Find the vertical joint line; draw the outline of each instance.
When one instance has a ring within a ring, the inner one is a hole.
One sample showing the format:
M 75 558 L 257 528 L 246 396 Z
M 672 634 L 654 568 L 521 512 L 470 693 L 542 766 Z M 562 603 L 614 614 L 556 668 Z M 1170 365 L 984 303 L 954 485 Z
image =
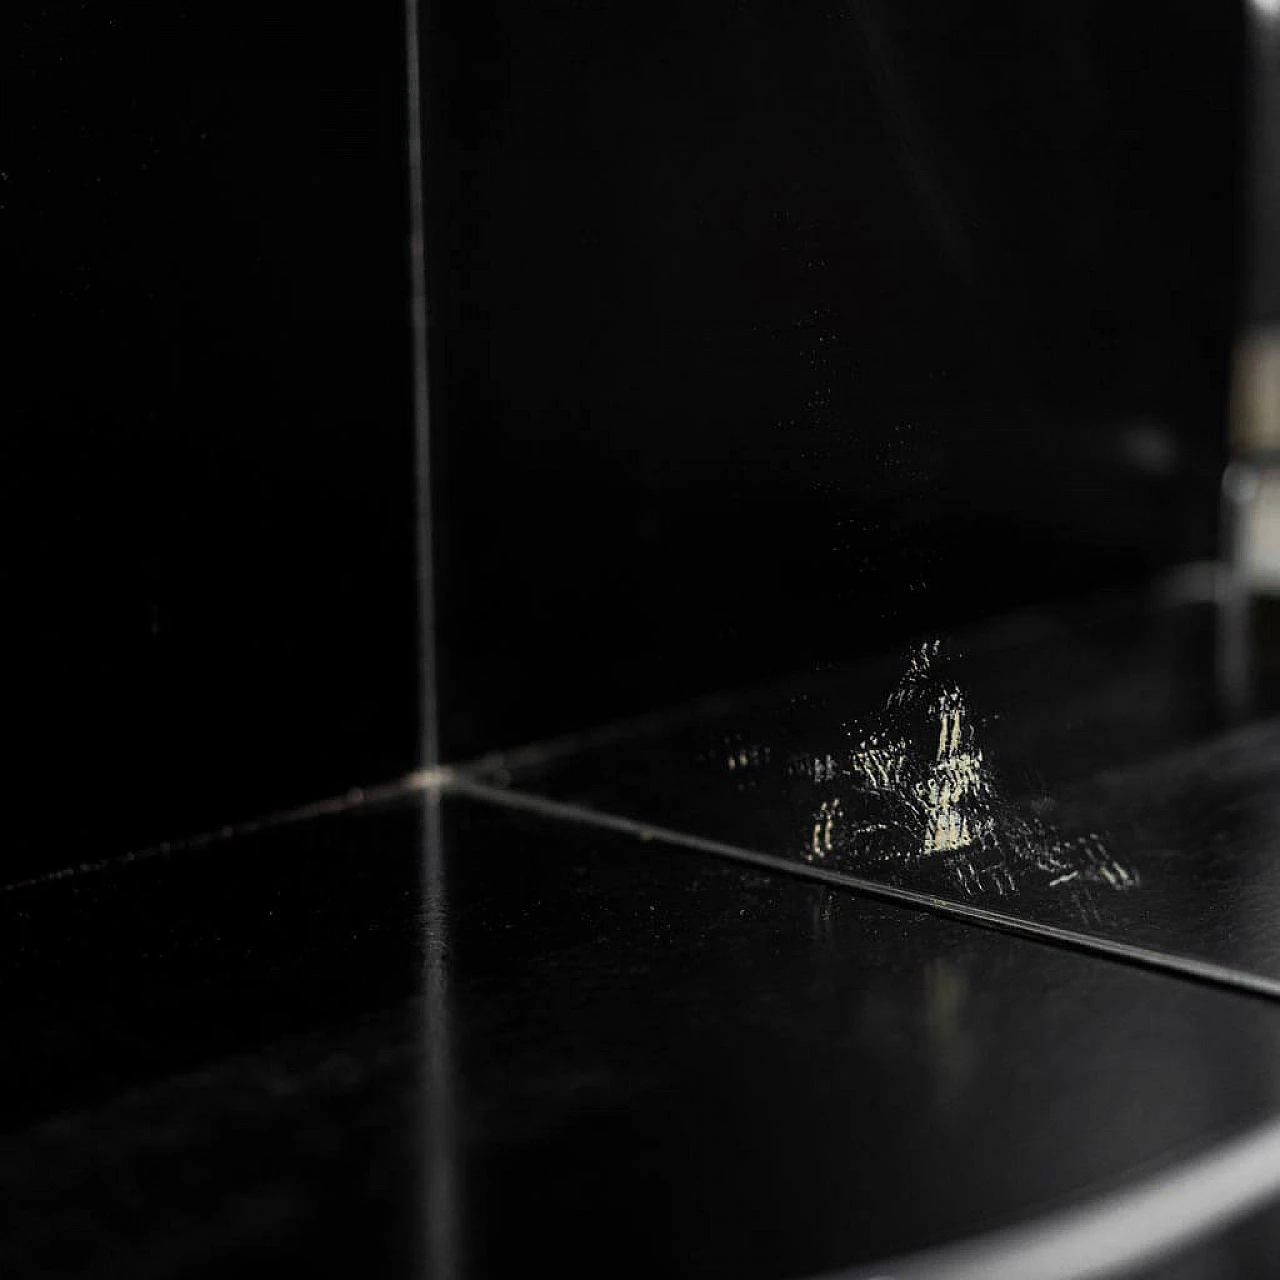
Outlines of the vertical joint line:
M 409 236 L 410 310 L 415 493 L 415 527 L 418 612 L 420 703 L 420 768 L 432 768 L 439 764 L 438 690 L 431 484 L 425 195 L 424 111 L 421 42 L 420 0 L 405 0 L 406 113 Z

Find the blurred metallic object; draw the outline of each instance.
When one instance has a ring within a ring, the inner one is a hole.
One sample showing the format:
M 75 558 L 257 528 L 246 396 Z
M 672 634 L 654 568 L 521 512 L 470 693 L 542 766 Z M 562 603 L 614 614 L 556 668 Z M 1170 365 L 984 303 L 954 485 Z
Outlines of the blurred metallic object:
M 1254 660 L 1250 623 L 1252 593 L 1280 589 L 1280 121 L 1280 6 L 1270 0 L 1251 0 L 1246 6 L 1246 90 L 1249 102 L 1240 331 L 1234 348 L 1229 419 L 1230 458 L 1222 486 L 1219 683 L 1225 711 L 1234 718 L 1247 714 L 1251 702 Z
M 1280 328 L 1271 327 L 1257 330 L 1246 330 L 1236 345 L 1233 361 L 1230 416 L 1231 449 L 1234 456 L 1273 465 L 1280 456 Z

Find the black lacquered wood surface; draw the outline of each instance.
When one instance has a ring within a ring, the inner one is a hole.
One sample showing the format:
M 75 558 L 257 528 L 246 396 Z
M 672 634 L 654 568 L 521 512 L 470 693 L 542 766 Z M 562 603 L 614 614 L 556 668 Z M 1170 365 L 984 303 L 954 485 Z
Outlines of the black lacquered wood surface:
M 952 1240 L 1096 1197 L 1251 1130 L 1280 1108 L 1280 1011 L 1271 1002 L 1016 938 L 672 846 L 461 800 L 391 802 L 3 895 L 7 1028 L 0 1186 L 18 1211 L 0 1246 L 7 1274 L 216 1275 L 246 1265 L 354 1266 L 369 1274 L 498 1274 L 538 1262 L 564 1271 L 799 1276 Z
M 1280 771 L 1280 723 L 1267 717 L 1275 698 L 1269 674 L 1260 684 L 1254 717 L 1235 724 L 1224 710 L 1215 659 L 1219 620 L 1213 603 L 1129 602 L 995 624 L 963 634 L 928 636 L 885 656 L 878 666 L 857 665 L 605 734 L 485 759 L 469 774 L 486 786 L 655 825 L 675 835 L 773 857 L 813 875 L 841 877 L 1125 949 L 1231 980 L 1280 991 L 1280 949 L 1275 942 L 1277 813 L 1274 790 Z

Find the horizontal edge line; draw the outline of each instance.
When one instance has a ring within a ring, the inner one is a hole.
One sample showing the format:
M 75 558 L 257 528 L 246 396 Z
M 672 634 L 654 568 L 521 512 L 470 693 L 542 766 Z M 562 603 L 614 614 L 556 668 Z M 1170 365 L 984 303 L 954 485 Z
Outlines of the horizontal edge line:
M 1280 1000 L 1280 981 L 1208 962 L 1039 922 L 838 871 L 813 866 L 787 858 L 564 801 L 489 784 L 448 769 L 439 774 L 439 783 L 447 793 L 459 794 L 510 808 L 614 831 L 646 840 L 657 840 L 812 881 L 843 887 L 870 896 L 1005 932 L 1064 945 L 1165 972 Z

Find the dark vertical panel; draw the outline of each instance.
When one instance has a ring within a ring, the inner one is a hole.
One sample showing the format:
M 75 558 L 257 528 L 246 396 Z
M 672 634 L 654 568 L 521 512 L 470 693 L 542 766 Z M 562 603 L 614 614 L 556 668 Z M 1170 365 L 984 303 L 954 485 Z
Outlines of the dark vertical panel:
M 19 334 L 2 438 L 4 653 L 10 797 L 38 812 L 39 840 L 7 846 L 0 860 L 4 878 L 194 831 L 396 773 L 415 764 L 413 493 L 407 330 L 403 24 L 400 6 L 194 3 L 29 6 L 6 54 L 5 275 Z
M 789 668 L 855 656 L 921 627 L 945 627 L 1017 604 L 1119 584 L 1212 550 L 1236 227 L 1239 13 L 1233 5 L 968 4 L 719 0 L 661 9 L 624 0 L 437 2 L 429 45 L 432 125 L 434 409 L 445 753 L 457 755 L 557 732 Z

